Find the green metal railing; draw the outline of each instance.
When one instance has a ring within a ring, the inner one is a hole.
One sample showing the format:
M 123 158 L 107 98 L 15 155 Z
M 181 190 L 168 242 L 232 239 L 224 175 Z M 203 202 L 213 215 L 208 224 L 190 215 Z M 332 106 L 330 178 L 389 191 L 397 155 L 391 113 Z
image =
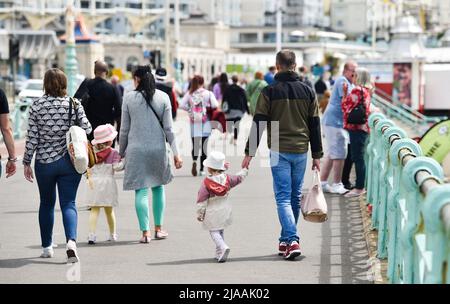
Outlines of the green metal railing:
M 378 231 L 378 258 L 388 258 L 387 279 L 392 283 L 450 283 L 450 276 L 448 264 L 450 260 L 450 184 L 443 184 L 444 176 L 442 167 L 434 159 L 423 157 L 420 146 L 414 141 L 408 138 L 405 131 L 395 126 L 394 122 L 388 119 L 381 112 L 370 115 L 369 122 L 371 132 L 366 154 L 367 175 L 366 182 L 368 203 L 372 204 L 372 227 Z
M 32 103 L 32 99 L 28 99 L 23 101 L 17 101 L 14 106 L 13 110 L 10 115 L 10 117 L 14 132 L 14 138 L 17 139 L 23 138 L 25 137 L 28 126 L 29 107 L 30 107 Z

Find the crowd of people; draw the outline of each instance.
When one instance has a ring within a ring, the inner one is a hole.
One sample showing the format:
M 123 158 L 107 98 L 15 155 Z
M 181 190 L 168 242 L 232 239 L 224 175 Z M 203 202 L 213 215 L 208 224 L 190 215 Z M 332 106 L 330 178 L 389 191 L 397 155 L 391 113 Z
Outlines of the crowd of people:
M 266 126 L 274 191 L 281 232 L 278 242 L 278 253 L 289 261 L 301 255 L 297 225 L 299 218 L 303 183 L 309 149 L 313 159 L 312 169 L 321 171 L 322 187 L 325 192 L 355 197 L 364 194 L 365 175 L 364 152 L 368 131 L 367 118 L 371 110 L 370 99 L 372 88 L 369 72 L 352 61 L 346 62 L 342 76 L 337 79 L 332 90 L 327 79 L 322 76 L 313 84 L 304 67 L 297 68 L 295 52 L 284 50 L 276 55 L 276 66 L 270 67 L 267 73 L 255 72 L 254 79 L 243 88 L 237 75 L 233 75 L 230 82 L 226 73 L 219 74 L 205 89 L 205 79 L 200 75 L 193 75 L 182 98 L 178 97 L 165 69 L 160 68 L 153 72 L 149 66 L 138 66 L 133 72 L 134 90 L 126 93 L 116 76 L 107 82 L 108 67 L 103 61 L 96 61 L 94 67 L 95 78 L 84 81 L 72 99 L 67 93 L 67 77 L 61 70 L 55 68 L 47 71 L 44 78 L 44 95 L 31 104 L 23 162 L 25 178 L 31 182 L 37 181 L 40 196 L 39 219 L 43 259 L 53 257 L 53 229 L 56 194 L 58 190 L 66 238 L 68 262 L 77 262 L 79 258 L 76 247 L 78 218 L 75 200 L 82 176 L 74 169 L 66 143 L 66 135 L 73 122 L 84 130 L 92 144 L 96 157 L 96 163 L 89 171 L 90 178 L 86 201 L 90 208 L 88 244 L 97 243 L 96 227 L 100 210 L 104 208 L 110 232 L 109 242 L 118 240 L 114 210 L 118 205 L 118 187 L 114 178 L 115 172 L 124 170 L 123 191 L 135 191 L 135 205 L 141 236 L 138 242 L 146 244 L 152 239 L 166 239 L 169 234 L 163 229 L 166 201 L 165 188 L 174 178 L 172 164 L 179 170 L 183 165 L 173 127 L 179 109 L 188 112 L 192 142 L 192 176 L 204 176 L 197 198 L 197 218 L 209 232 L 216 246 L 215 258 L 219 262 L 226 262 L 230 249 L 224 240 L 224 230 L 231 222 L 231 204 L 228 198 L 231 189 L 244 180 L 260 143 L 262 134 Z M 229 166 L 222 152 L 206 150 L 214 122 L 221 116 L 226 122 L 230 143 L 236 145 L 241 120 L 247 113 L 253 116 L 252 128 L 248 137 L 241 171 L 234 175 L 225 173 Z M 6 170 L 7 178 L 15 174 L 17 159 L 8 115 L 8 102 L 0 90 L 0 126 L 9 154 Z M 363 122 L 354 123 L 352 111 L 365 108 Z M 154 227 L 150 229 L 149 208 L 149 189 L 151 189 Z M 352 163 L 355 163 L 356 181 L 354 188 L 348 180 Z M 327 146 L 325 160 L 321 165 L 323 137 Z M 280 122 L 277 131 L 270 127 L 271 121 Z M 332 184 L 327 183 L 332 170 Z M 35 158 L 34 170 L 30 165 Z

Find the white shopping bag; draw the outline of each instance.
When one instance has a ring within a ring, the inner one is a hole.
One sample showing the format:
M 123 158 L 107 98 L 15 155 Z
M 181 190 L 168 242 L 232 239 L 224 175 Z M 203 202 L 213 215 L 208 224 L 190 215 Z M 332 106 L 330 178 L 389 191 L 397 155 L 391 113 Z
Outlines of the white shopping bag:
M 311 222 L 320 223 L 324 222 L 328 220 L 327 211 L 327 204 L 323 192 L 320 180 L 319 172 L 315 169 L 313 172 L 313 182 L 310 190 L 307 195 L 302 197 L 301 205 L 301 209 L 305 220 Z
M 88 147 L 88 140 L 86 135 L 86 131 L 81 128 L 77 126 L 71 126 L 69 130 L 66 134 L 66 139 L 68 151 L 73 164 L 76 170 L 79 174 L 83 174 L 87 171 L 89 162 Z

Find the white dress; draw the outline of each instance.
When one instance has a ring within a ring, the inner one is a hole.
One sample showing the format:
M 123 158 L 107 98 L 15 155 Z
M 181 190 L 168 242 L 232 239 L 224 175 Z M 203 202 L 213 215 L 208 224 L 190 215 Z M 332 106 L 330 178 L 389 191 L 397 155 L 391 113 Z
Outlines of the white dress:
M 204 219 L 203 224 L 204 229 L 211 231 L 216 230 L 220 230 L 224 229 L 229 226 L 232 222 L 232 208 L 231 203 L 228 199 L 228 193 L 224 197 L 213 197 L 208 200 L 207 206 Z
M 107 164 L 103 163 L 101 164 L 97 164 L 91 169 L 91 173 L 90 180 L 88 183 L 86 193 L 86 202 L 89 206 L 94 207 L 118 207 L 118 189 L 116 181 L 114 177 L 114 173 L 113 164 Z
M 221 230 L 232 224 L 232 205 L 229 199 L 230 189 L 241 183 L 248 173 L 248 169 L 243 169 L 235 175 L 228 175 L 224 173 L 214 176 L 206 177 L 216 183 L 216 188 L 227 187 L 227 180 L 229 183 L 228 191 L 221 196 L 211 196 L 204 183 L 202 183 L 202 186 L 199 192 L 199 196 L 197 200 L 197 211 L 198 215 L 203 215 L 203 228 L 210 231 Z

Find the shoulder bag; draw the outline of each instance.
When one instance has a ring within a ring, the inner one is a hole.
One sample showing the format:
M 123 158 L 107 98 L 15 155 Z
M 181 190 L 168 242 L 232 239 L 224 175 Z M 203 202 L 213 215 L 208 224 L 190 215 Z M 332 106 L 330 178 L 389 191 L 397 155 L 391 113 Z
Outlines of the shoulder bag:
M 347 123 L 349 124 L 362 125 L 366 123 L 367 121 L 367 115 L 363 88 L 361 88 L 361 96 L 360 101 L 356 107 L 352 109 L 347 118 Z
M 95 164 L 95 154 L 92 147 L 87 138 L 86 132 L 82 128 L 78 126 L 79 122 L 78 112 L 75 108 L 75 102 L 73 98 L 69 98 L 69 130 L 66 134 L 66 138 L 67 148 L 72 162 L 76 170 L 79 174 L 83 174 L 90 168 Z M 75 115 L 76 117 L 74 126 L 72 123 L 72 113 L 74 109 L 75 109 Z

